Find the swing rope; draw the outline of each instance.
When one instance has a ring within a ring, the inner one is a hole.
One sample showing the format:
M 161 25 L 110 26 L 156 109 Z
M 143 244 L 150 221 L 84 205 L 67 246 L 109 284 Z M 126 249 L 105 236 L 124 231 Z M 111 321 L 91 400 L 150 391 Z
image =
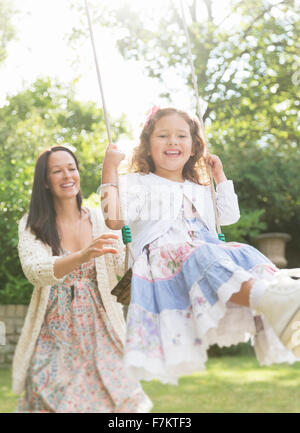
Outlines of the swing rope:
M 197 115 L 199 120 L 202 132 L 202 136 L 204 140 L 205 146 L 204 158 L 206 159 L 208 147 L 209 147 L 205 132 L 205 130 L 200 102 L 200 99 L 198 90 L 197 77 L 195 71 L 192 55 L 191 45 L 189 33 L 186 21 L 184 9 L 182 0 L 180 0 L 180 6 L 183 25 L 184 30 L 187 42 L 188 51 L 188 55 L 191 69 L 193 85 L 196 98 Z M 215 215 L 215 219 L 218 236 L 219 240 L 225 240 L 225 236 L 221 233 L 221 229 L 220 224 L 219 215 L 216 203 L 216 194 L 215 190 L 211 167 L 207 167 L 207 163 L 206 165 L 210 180 L 210 184 L 213 203 Z
M 103 87 L 101 77 L 98 59 L 96 50 L 95 45 L 93 30 L 92 24 L 90 16 L 88 3 L 87 0 L 85 0 L 85 8 L 88 21 L 89 30 L 92 46 L 94 57 L 95 64 L 97 75 L 100 92 L 102 101 L 102 104 L 104 115 L 108 138 L 109 144 L 111 144 L 112 140 L 109 119 L 108 114 L 106 106 Z
M 112 138 L 110 124 L 107 110 L 102 82 L 100 70 L 99 63 L 96 50 L 94 38 L 93 28 L 89 10 L 88 2 L 89 1 L 85 0 L 85 7 L 89 30 L 92 47 L 94 56 L 94 60 L 96 69 L 98 82 L 100 91 L 104 116 L 109 144 L 113 143 L 112 142 Z M 122 229 L 122 238 L 123 242 L 126 246 L 125 267 L 125 272 L 128 270 L 129 253 L 134 257 L 129 245 L 132 239 L 131 236 L 131 232 L 129 226 L 125 225 Z M 121 218 L 122 220 L 122 210 L 120 205 Z

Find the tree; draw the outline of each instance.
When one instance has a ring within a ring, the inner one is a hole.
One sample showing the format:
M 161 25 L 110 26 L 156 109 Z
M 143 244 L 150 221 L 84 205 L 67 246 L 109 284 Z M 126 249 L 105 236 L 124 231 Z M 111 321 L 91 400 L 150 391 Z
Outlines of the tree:
M 288 231 L 293 237 L 294 246 L 300 251 L 297 240 L 300 236 L 299 212 L 300 180 L 299 162 L 300 156 L 298 117 L 299 101 L 298 78 L 300 67 L 299 54 L 300 19 L 294 0 L 254 0 L 247 2 L 239 0 L 231 1 L 229 8 L 222 18 L 216 18 L 216 8 L 220 5 L 212 0 L 185 0 L 185 5 L 200 96 L 208 103 L 204 115 L 207 134 L 212 150 L 221 156 L 228 174 L 234 179 L 242 210 L 248 214 L 259 209 L 265 210 L 262 220 L 266 223 L 266 231 Z M 106 9 L 105 14 L 94 14 L 96 22 L 113 27 L 120 36 L 118 47 L 125 59 L 135 59 L 143 62 L 146 72 L 149 76 L 166 83 L 171 69 L 186 79 L 187 88 L 192 86 L 186 41 L 177 2 L 161 2 L 159 10 L 150 5 L 133 6 L 128 2 L 118 9 Z M 165 97 L 170 98 L 170 90 L 166 88 Z
M 10 1 L 4 0 L 0 0 L 0 63 L 4 61 L 7 55 L 7 45 L 15 36 L 15 29 L 13 25 L 11 20 L 13 15 L 16 11 L 13 8 Z
M 31 292 L 31 285 L 24 279 L 17 254 L 17 222 L 27 210 L 30 198 L 35 162 L 39 154 L 44 150 L 56 144 L 70 144 L 76 151 L 76 155 L 79 161 L 81 176 L 81 188 L 85 198 L 96 191 L 100 183 L 101 167 L 106 145 L 106 133 L 103 114 L 102 110 L 96 108 L 95 103 L 82 103 L 75 99 L 71 86 L 67 87 L 58 83 L 54 83 L 49 79 L 36 81 L 29 89 L 7 99 L 6 104 L 0 110 L 0 210 L 1 214 L 0 223 L 1 242 L 0 261 L 0 303 L 27 303 Z M 124 118 L 112 122 L 112 134 L 114 140 L 125 131 Z

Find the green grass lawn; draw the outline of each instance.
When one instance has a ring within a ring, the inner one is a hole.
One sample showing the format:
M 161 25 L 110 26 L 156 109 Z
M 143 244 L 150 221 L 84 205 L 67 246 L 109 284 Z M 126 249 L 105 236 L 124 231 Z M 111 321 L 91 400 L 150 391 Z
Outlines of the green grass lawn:
M 234 356 L 234 357 L 209 358 L 206 371 L 194 374 L 190 376 L 181 378 L 178 386 L 168 385 L 163 385 L 157 381 L 143 382 L 143 388 L 153 402 L 154 406 L 152 412 L 164 412 L 168 413 L 185 412 L 210 412 L 227 412 L 231 413 L 246 412 L 272 412 L 300 412 L 300 362 L 292 366 L 285 364 L 269 367 L 260 367 L 254 357 Z M 18 397 L 11 392 L 11 373 L 9 369 L 0 370 L 0 412 L 13 412 Z

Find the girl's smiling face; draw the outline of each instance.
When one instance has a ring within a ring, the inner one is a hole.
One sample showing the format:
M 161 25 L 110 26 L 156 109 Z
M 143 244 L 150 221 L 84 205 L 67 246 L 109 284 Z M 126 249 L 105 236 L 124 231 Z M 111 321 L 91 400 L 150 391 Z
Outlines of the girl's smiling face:
M 182 171 L 186 163 L 193 154 L 194 156 L 192 141 L 189 124 L 178 114 L 173 114 L 171 115 L 167 115 L 157 120 L 155 127 L 150 137 L 150 154 L 154 163 L 155 169 L 154 174 L 167 178 L 174 181 L 183 182 Z

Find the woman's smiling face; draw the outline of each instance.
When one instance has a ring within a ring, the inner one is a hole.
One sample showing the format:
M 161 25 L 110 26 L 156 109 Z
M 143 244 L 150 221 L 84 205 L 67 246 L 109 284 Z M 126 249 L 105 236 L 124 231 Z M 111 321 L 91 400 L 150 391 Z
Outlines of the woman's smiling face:
M 171 115 L 167 115 L 157 120 L 155 127 L 150 137 L 150 153 L 154 163 L 155 169 L 154 174 L 173 180 L 183 182 L 182 171 L 186 163 L 193 154 L 192 138 L 191 136 L 189 124 L 178 114 L 173 114 Z
M 48 179 L 47 186 L 50 190 L 53 196 L 57 199 L 65 199 L 75 197 L 78 193 L 80 189 L 80 176 L 77 168 L 76 163 L 71 154 L 65 151 L 57 151 L 50 154 L 48 161 Z

